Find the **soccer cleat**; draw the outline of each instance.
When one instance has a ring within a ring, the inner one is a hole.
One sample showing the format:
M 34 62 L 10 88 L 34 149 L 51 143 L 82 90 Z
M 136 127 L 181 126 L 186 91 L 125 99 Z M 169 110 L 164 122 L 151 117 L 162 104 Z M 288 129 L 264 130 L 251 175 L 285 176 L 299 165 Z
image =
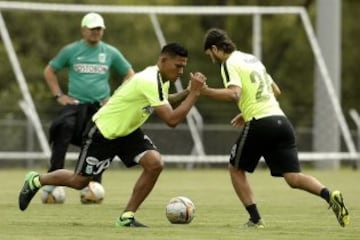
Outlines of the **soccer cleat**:
M 116 220 L 115 225 L 119 227 L 149 227 L 139 222 L 133 217 L 127 218 L 123 218 L 121 217 Z
M 250 220 L 243 225 L 245 229 L 246 228 L 255 228 L 260 229 L 265 228 L 265 222 L 264 224 L 263 220 L 260 219 L 257 223 L 254 223 L 252 220 L 248 219 Z
M 36 172 L 28 172 L 25 177 L 25 181 L 18 198 L 19 206 L 20 210 L 24 211 L 28 206 L 31 200 L 37 192 L 40 189 L 34 185 L 33 180 L 36 177 L 40 175 Z
M 339 223 L 342 227 L 344 227 L 349 224 L 350 220 L 349 213 L 346 207 L 345 206 L 342 195 L 340 191 L 333 191 L 331 194 L 329 204 L 329 208 L 333 208 L 332 209 Z

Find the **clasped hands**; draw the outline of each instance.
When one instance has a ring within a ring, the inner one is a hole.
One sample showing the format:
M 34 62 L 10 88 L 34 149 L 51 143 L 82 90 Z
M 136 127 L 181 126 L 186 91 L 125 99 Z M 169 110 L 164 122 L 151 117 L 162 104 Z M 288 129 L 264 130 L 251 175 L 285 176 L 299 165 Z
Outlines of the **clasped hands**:
M 205 75 L 200 72 L 196 72 L 194 73 L 190 73 L 190 79 L 188 87 L 188 90 L 191 91 L 195 92 L 198 94 L 200 94 L 201 89 L 205 86 L 206 86 L 206 81 L 207 79 Z

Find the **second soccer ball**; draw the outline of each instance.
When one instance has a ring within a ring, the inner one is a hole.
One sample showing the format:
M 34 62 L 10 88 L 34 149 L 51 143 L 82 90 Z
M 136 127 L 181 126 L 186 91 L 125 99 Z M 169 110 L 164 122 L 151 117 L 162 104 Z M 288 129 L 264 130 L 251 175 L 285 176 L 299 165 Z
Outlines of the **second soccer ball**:
M 88 185 L 87 187 L 83 188 L 80 192 L 80 199 L 81 203 L 85 204 L 100 203 L 103 201 L 105 195 L 105 191 L 104 187 L 100 183 L 93 181 L 91 181 Z
M 66 194 L 64 188 L 65 187 L 57 186 L 47 185 L 42 188 L 42 190 L 41 199 L 42 203 L 46 204 L 63 203 L 65 202 Z

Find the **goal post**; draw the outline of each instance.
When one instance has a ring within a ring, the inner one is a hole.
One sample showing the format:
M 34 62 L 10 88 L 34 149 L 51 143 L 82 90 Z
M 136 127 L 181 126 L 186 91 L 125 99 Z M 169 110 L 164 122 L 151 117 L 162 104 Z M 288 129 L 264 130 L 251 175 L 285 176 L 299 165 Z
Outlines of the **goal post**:
M 0 152 L 0 159 L 31 159 L 36 158 L 40 159 L 49 157 L 49 148 L 45 145 L 46 138 L 41 125 L 40 119 L 26 85 L 26 81 L 21 69 L 16 60 L 15 52 L 11 44 L 11 38 L 7 39 L 8 34 L 5 23 L 2 17 L 1 12 L 6 11 L 61 12 L 84 13 L 94 11 L 101 13 L 112 13 L 116 14 L 120 13 L 149 15 L 152 24 L 160 45 L 164 44 L 166 40 L 162 32 L 161 27 L 157 20 L 158 15 L 253 15 L 253 47 L 255 55 L 261 56 L 261 15 L 288 14 L 299 15 L 316 62 L 327 92 L 346 146 L 348 152 L 320 153 L 308 153 L 302 152 L 299 154 L 300 160 L 307 161 L 307 160 L 334 159 L 358 159 L 359 155 L 356 150 L 354 142 L 352 139 L 349 127 L 346 121 L 337 95 L 332 82 L 307 12 L 304 7 L 292 7 L 284 6 L 280 7 L 240 6 L 133 6 L 99 5 L 70 4 L 0 1 L 0 18 L 1 36 L 8 53 L 10 62 L 12 66 L 24 99 L 23 105 L 29 107 L 30 111 L 24 113 L 35 127 L 37 136 L 42 148 L 42 152 Z M 194 149 L 193 154 L 188 156 L 170 155 L 164 156 L 165 160 L 176 162 L 224 162 L 228 160 L 228 156 L 206 155 L 201 141 L 202 121 L 201 114 L 195 107 L 191 112 L 187 119 L 192 138 L 194 141 Z M 72 159 L 76 159 L 77 154 L 73 153 L 68 153 L 67 158 Z M 179 91 L 182 86 L 177 83 L 176 87 Z
M 40 119 L 37 112 L 32 98 L 27 85 L 25 77 L 21 69 L 21 67 L 9 35 L 3 18 L 0 11 L 0 34 L 3 41 L 12 67 L 17 81 L 20 89 L 24 99 L 25 100 L 19 101 L 19 105 L 24 112 L 27 117 L 31 120 L 31 122 L 36 130 L 37 136 L 44 155 L 46 156 L 50 156 L 50 149 L 48 144 L 46 138 L 45 134 L 41 125 Z

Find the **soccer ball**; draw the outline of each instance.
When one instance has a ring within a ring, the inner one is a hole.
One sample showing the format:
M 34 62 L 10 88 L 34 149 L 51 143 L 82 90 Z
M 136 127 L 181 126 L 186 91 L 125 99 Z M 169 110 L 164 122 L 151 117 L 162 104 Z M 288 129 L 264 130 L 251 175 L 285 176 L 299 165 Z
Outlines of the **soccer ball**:
M 177 224 L 186 224 L 190 223 L 193 219 L 195 214 L 195 206 L 193 202 L 188 198 L 183 196 L 178 196 L 173 198 L 169 201 L 169 202 L 166 207 L 166 216 L 170 223 Z
M 45 204 L 55 204 L 53 203 L 61 204 L 65 202 L 66 195 L 64 187 L 58 186 L 47 185 L 42 188 L 41 201 Z
M 100 203 L 103 201 L 105 194 L 105 190 L 103 186 L 99 183 L 95 181 L 90 181 L 87 187 L 83 188 L 80 192 L 80 199 L 81 203 L 85 204 Z

